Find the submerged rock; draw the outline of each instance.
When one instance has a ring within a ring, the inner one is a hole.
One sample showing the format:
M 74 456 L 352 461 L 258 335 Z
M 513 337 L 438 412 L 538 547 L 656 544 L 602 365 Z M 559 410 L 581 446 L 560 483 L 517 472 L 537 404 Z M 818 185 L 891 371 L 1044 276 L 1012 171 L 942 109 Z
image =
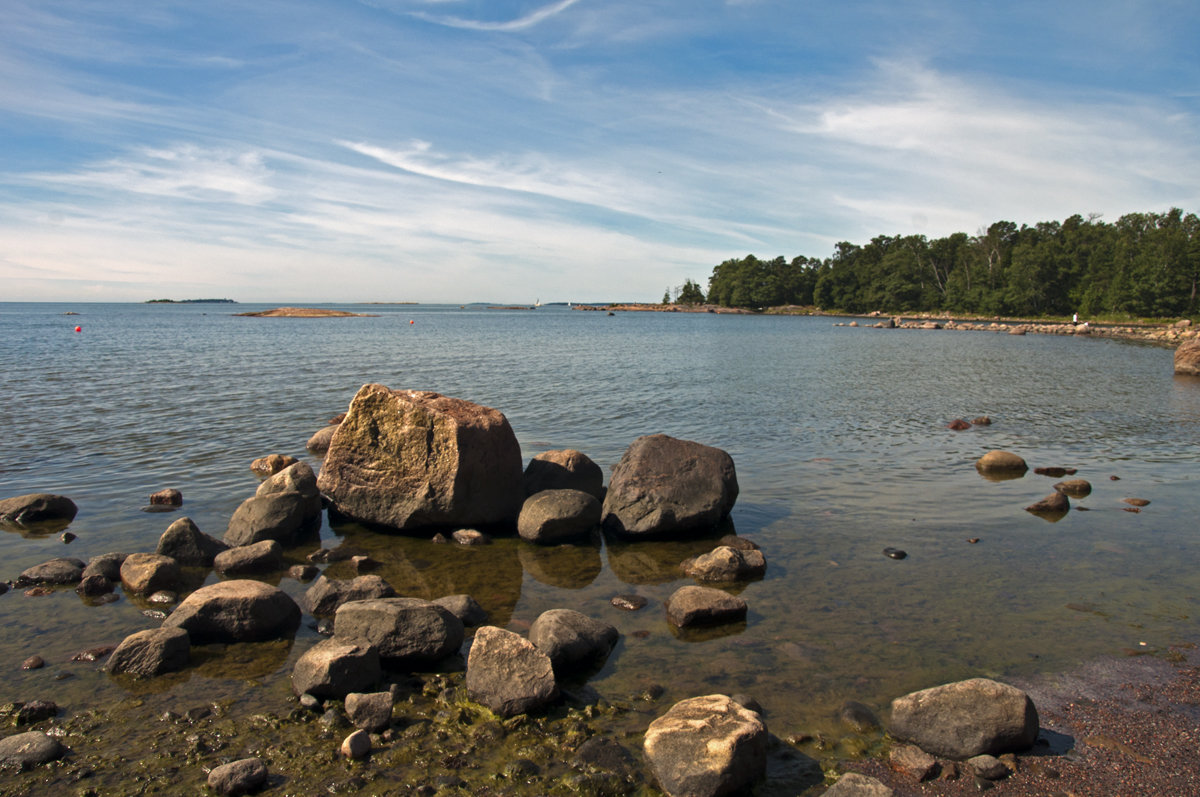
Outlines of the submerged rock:
M 603 524 L 607 531 L 626 536 L 656 536 L 709 531 L 729 514 L 738 496 L 738 485 L 733 460 L 725 451 L 698 443 L 657 434 L 638 438 L 631 444 L 614 470 L 603 506 Z
M 765 776 L 768 733 L 760 715 L 743 707 L 726 695 L 709 695 L 680 701 L 665 714 L 651 723 L 644 736 L 644 749 L 659 785 L 669 796 L 712 797 L 743 793 Z
M 321 470 L 319 486 L 340 513 L 357 520 L 398 529 L 413 529 L 432 526 L 466 526 L 515 522 L 524 497 L 520 447 L 505 416 L 496 409 L 426 391 L 392 390 L 380 384 L 366 384 L 359 390 L 332 441 Z
M 682 571 L 698 581 L 713 583 L 726 583 L 763 578 L 766 570 L 765 557 L 759 549 L 742 550 L 728 546 L 720 546 L 710 552 L 681 562 Z
M 667 618 L 671 624 L 679 628 L 736 622 L 744 619 L 748 608 L 746 602 L 742 599 L 715 588 L 698 586 L 686 586 L 675 591 L 668 600 L 666 610 Z

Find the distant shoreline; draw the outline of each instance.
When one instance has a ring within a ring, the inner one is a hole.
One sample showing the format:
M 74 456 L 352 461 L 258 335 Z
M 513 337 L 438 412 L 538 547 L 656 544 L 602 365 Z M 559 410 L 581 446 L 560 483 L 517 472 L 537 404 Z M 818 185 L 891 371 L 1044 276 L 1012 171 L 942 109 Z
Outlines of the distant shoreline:
M 238 304 L 235 300 L 224 298 L 208 298 L 206 299 L 186 299 L 182 300 L 168 299 L 155 299 L 147 300 L 143 303 L 152 304 Z

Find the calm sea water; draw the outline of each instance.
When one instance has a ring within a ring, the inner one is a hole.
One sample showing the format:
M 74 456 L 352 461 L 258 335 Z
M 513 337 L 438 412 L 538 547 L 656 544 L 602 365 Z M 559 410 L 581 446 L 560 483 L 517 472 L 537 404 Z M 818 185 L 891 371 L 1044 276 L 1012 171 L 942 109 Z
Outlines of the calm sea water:
M 500 624 L 521 631 L 546 608 L 573 607 L 617 625 L 623 642 L 590 684 L 602 694 L 623 695 L 661 683 L 669 700 L 718 691 L 754 693 L 767 706 L 772 730 L 780 736 L 821 726 L 842 701 L 854 698 L 879 708 L 903 692 L 966 676 L 1016 677 L 1061 668 L 1090 657 L 1129 650 L 1151 653 L 1197 637 L 1199 466 L 1200 381 L 1172 376 L 1172 351 L 1110 340 L 834 327 L 829 318 L 583 312 L 555 306 L 526 311 L 424 306 L 341 306 L 376 318 L 273 319 L 233 317 L 254 305 L 0 304 L 0 418 L 0 497 L 47 490 L 72 496 L 80 508 L 72 541 L 2 532 L 4 580 L 48 558 L 153 549 L 164 528 L 182 514 L 218 538 L 235 508 L 257 486 L 250 460 L 275 451 L 307 458 L 303 444 L 367 382 L 436 391 L 498 408 L 508 416 L 527 458 L 549 448 L 579 448 L 607 469 L 639 435 L 661 432 L 723 448 L 735 458 L 741 490 L 732 524 L 764 548 L 768 576 L 739 590 L 752 609 L 746 624 L 701 636 L 678 636 L 667 628 L 661 601 L 685 583 L 675 566 L 709 544 L 689 542 L 540 549 L 510 539 L 471 550 L 346 527 L 322 529 L 322 545 L 360 548 L 385 563 L 380 573 L 402 593 L 426 597 L 470 591 Z M 88 606 L 69 590 L 34 599 L 14 590 L 1 597 L 0 686 L 14 699 L 46 676 L 16 671 L 15 664 L 34 652 L 53 662 L 151 625 L 134 599 Z M 1016 451 L 1033 466 L 1074 466 L 1095 491 L 1054 524 L 1022 510 L 1050 492 L 1054 480 L 1032 474 L 1004 483 L 981 479 L 974 459 L 993 447 Z M 305 625 L 294 643 L 263 664 L 213 667 L 169 688 L 251 691 L 250 675 L 280 691 L 294 659 L 318 637 Z M 80 668 L 60 688 L 80 701 L 120 700 L 126 692 L 100 674 Z M 173 515 L 143 513 L 149 494 L 166 486 L 183 490 L 185 505 Z M 641 612 L 624 613 L 608 605 L 613 595 L 632 591 L 651 599 Z M 985 414 L 995 424 L 952 433 L 946 422 Z M 1151 500 L 1138 514 L 1124 511 L 1126 496 Z M 285 578 L 279 585 L 299 598 L 306 586 Z M 889 546 L 908 551 L 902 562 L 881 554 Z

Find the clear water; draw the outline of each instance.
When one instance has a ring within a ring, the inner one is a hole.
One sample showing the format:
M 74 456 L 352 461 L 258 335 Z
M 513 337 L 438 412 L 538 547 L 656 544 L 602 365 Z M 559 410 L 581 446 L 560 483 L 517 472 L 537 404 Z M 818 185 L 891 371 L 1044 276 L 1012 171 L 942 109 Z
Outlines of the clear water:
M 705 541 L 540 549 L 512 539 L 470 550 L 349 527 L 322 529 L 322 545 L 361 548 L 384 563 L 380 573 L 402 593 L 425 597 L 470 591 L 496 623 L 520 631 L 546 608 L 572 607 L 612 623 L 623 633 L 619 648 L 589 684 L 603 695 L 623 696 L 657 683 L 674 699 L 714 692 L 752 693 L 767 707 L 770 729 L 780 736 L 822 727 L 842 700 L 856 699 L 880 709 L 903 692 L 966 676 L 1016 676 L 1057 669 L 1098 654 L 1155 651 L 1197 637 L 1199 491 L 1200 381 L 1172 376 L 1172 351 L 1108 340 L 837 327 L 828 318 L 585 312 L 555 306 L 526 311 L 420 306 L 339 306 L 379 318 L 275 319 L 234 317 L 261 306 L 0 304 L 0 498 L 43 490 L 71 496 L 79 506 L 73 542 L 3 531 L 3 580 L 54 556 L 153 550 L 164 528 L 182 514 L 218 538 L 236 506 L 255 490 L 251 460 L 275 452 L 307 457 L 303 444 L 367 382 L 435 391 L 499 408 L 509 418 L 527 458 L 550 448 L 578 448 L 608 469 L 638 435 L 660 432 L 724 448 L 735 458 L 741 490 L 732 524 L 765 549 L 768 576 L 739 590 L 751 607 L 746 624 L 699 636 L 677 636 L 667 627 L 661 603 L 681 585 L 677 562 L 708 547 Z M 92 606 L 68 590 L 33 598 L 14 590 L 0 597 L 0 687 L 15 699 L 46 679 L 15 667 L 34 652 L 76 676 L 54 688 L 80 704 L 121 700 L 127 689 L 91 669 L 65 664 L 73 652 L 152 625 L 136 599 Z M 251 662 L 217 657 L 160 689 L 283 692 L 292 661 L 318 637 L 304 625 L 295 641 Z M 1074 466 L 1095 491 L 1054 523 L 1022 511 L 1057 481 L 1033 474 L 1003 483 L 981 479 L 972 463 L 993 447 L 1016 451 L 1033 466 Z M 169 515 L 141 512 L 151 493 L 166 486 L 183 490 L 184 508 Z M 609 606 L 611 596 L 632 591 L 651 599 L 648 608 L 629 614 Z M 995 424 L 952 433 L 946 422 L 985 414 Z M 1139 514 L 1123 511 L 1125 496 L 1152 500 Z M 306 586 L 285 578 L 278 584 L 298 598 Z M 889 546 L 908 551 L 902 562 L 881 554 Z M 312 546 L 289 552 L 300 562 Z

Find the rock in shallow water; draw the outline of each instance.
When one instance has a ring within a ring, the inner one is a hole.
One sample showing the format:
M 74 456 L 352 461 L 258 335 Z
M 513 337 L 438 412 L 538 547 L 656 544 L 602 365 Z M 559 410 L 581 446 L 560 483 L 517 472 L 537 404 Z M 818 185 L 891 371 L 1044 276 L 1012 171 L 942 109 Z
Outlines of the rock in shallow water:
M 181 627 L 188 631 L 194 644 L 259 641 L 292 636 L 299 624 L 302 610 L 284 591 L 261 582 L 249 580 L 230 580 L 205 586 L 189 595 L 164 622 L 164 626 Z
M 66 751 L 58 741 L 39 731 L 30 731 L 0 739 L 0 766 L 27 769 L 56 760 L 62 756 Z
M 686 586 L 677 590 L 668 600 L 666 611 L 669 622 L 679 628 L 730 623 L 744 619 L 748 608 L 746 602 L 742 599 L 715 588 L 696 586 Z
M 258 758 L 247 758 L 216 767 L 210 772 L 207 781 L 208 787 L 224 797 L 235 797 L 249 793 L 261 787 L 267 781 L 268 771 L 263 761 Z
M 529 641 L 512 632 L 492 626 L 484 626 L 477 631 L 468 657 L 466 679 L 466 686 L 472 699 L 484 705 L 501 716 L 508 717 L 537 710 L 543 707 L 559 694 L 550 658 Z

